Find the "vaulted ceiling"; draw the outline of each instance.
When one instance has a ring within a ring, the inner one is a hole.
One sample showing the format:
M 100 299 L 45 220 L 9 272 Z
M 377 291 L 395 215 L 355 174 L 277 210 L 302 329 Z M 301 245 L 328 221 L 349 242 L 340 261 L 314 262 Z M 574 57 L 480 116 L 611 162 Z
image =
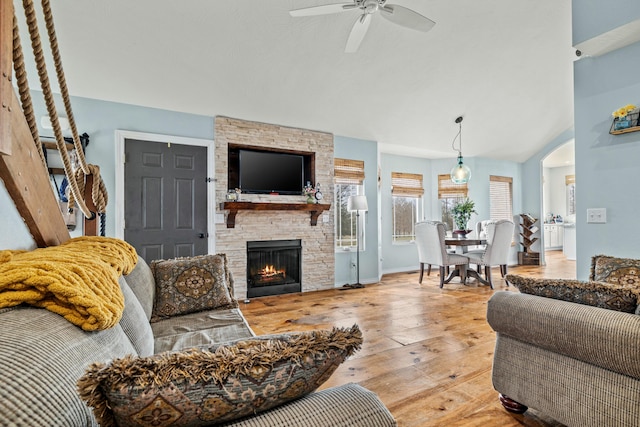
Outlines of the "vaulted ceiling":
M 524 161 L 573 124 L 573 89 L 572 66 L 575 55 L 571 45 L 571 1 L 563 0 L 388 0 L 412 9 L 436 22 L 434 29 L 425 33 L 401 27 L 374 14 L 368 32 L 356 53 L 344 53 L 346 39 L 359 14 L 356 10 L 323 16 L 291 17 L 288 10 L 336 2 L 329 0 L 109 0 L 51 0 L 68 85 L 72 95 L 211 116 L 219 115 L 330 132 L 337 135 L 377 141 L 383 152 L 437 158 L 456 156 L 450 145 L 459 128 L 454 119 L 463 115 L 463 155 Z M 36 74 L 31 73 L 30 84 L 37 84 Z M 23 46 L 28 44 L 27 34 L 23 32 Z M 22 2 L 14 1 L 19 14 Z

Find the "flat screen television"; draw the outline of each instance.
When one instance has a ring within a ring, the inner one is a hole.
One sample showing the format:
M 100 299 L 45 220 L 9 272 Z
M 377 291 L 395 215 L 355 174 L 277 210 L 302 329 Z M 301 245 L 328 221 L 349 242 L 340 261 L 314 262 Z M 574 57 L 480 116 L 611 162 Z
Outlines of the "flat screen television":
M 286 153 L 250 150 L 240 149 L 238 161 L 238 183 L 243 193 L 262 194 L 276 193 L 286 195 L 300 195 L 304 186 L 305 172 L 304 158 L 302 155 Z

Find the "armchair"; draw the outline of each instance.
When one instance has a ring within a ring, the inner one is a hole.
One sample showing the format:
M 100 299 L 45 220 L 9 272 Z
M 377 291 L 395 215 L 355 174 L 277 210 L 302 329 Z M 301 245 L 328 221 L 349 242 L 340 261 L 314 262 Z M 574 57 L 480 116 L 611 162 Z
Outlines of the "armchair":
M 592 260 L 591 276 L 588 281 L 528 278 L 515 275 L 507 275 L 508 280 L 521 292 L 497 291 L 488 302 L 487 321 L 496 332 L 492 377 L 494 387 L 500 394 L 500 401 L 508 411 L 522 413 L 530 407 L 568 426 L 637 426 L 640 415 L 640 312 L 638 305 L 640 299 L 640 260 L 595 256 Z

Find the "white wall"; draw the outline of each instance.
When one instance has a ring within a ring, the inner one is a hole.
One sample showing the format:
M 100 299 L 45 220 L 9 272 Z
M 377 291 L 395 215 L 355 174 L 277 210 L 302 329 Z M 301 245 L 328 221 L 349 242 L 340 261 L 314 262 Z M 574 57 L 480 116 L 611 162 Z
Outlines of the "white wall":
M 563 167 L 544 168 L 544 195 L 545 203 L 544 201 L 543 211 L 545 215 L 542 219 L 543 221 L 548 213 L 552 213 L 555 215 L 560 215 L 564 219 L 567 215 L 567 200 L 565 178 L 566 176 L 575 174 L 575 166 L 567 166 Z
M 6 249 L 23 250 L 35 249 L 36 245 L 26 225 L 18 213 L 14 203 L 6 189 L 4 182 L 0 179 L 0 210 L 2 217 L 0 220 L 0 250 Z

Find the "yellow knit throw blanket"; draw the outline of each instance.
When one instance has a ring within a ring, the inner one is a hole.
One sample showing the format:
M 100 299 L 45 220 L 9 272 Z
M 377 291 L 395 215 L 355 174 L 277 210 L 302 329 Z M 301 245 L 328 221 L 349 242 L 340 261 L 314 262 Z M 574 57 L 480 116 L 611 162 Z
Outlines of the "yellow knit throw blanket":
M 15 306 L 22 303 L 44 308 L 60 315 L 72 323 L 87 331 L 102 330 L 115 326 L 121 318 L 124 308 L 124 299 L 118 281 L 121 274 L 128 274 L 134 267 L 137 261 L 137 253 L 131 245 L 119 239 L 103 237 L 80 237 L 71 239 L 61 245 L 29 251 L 0 251 L 0 308 Z

